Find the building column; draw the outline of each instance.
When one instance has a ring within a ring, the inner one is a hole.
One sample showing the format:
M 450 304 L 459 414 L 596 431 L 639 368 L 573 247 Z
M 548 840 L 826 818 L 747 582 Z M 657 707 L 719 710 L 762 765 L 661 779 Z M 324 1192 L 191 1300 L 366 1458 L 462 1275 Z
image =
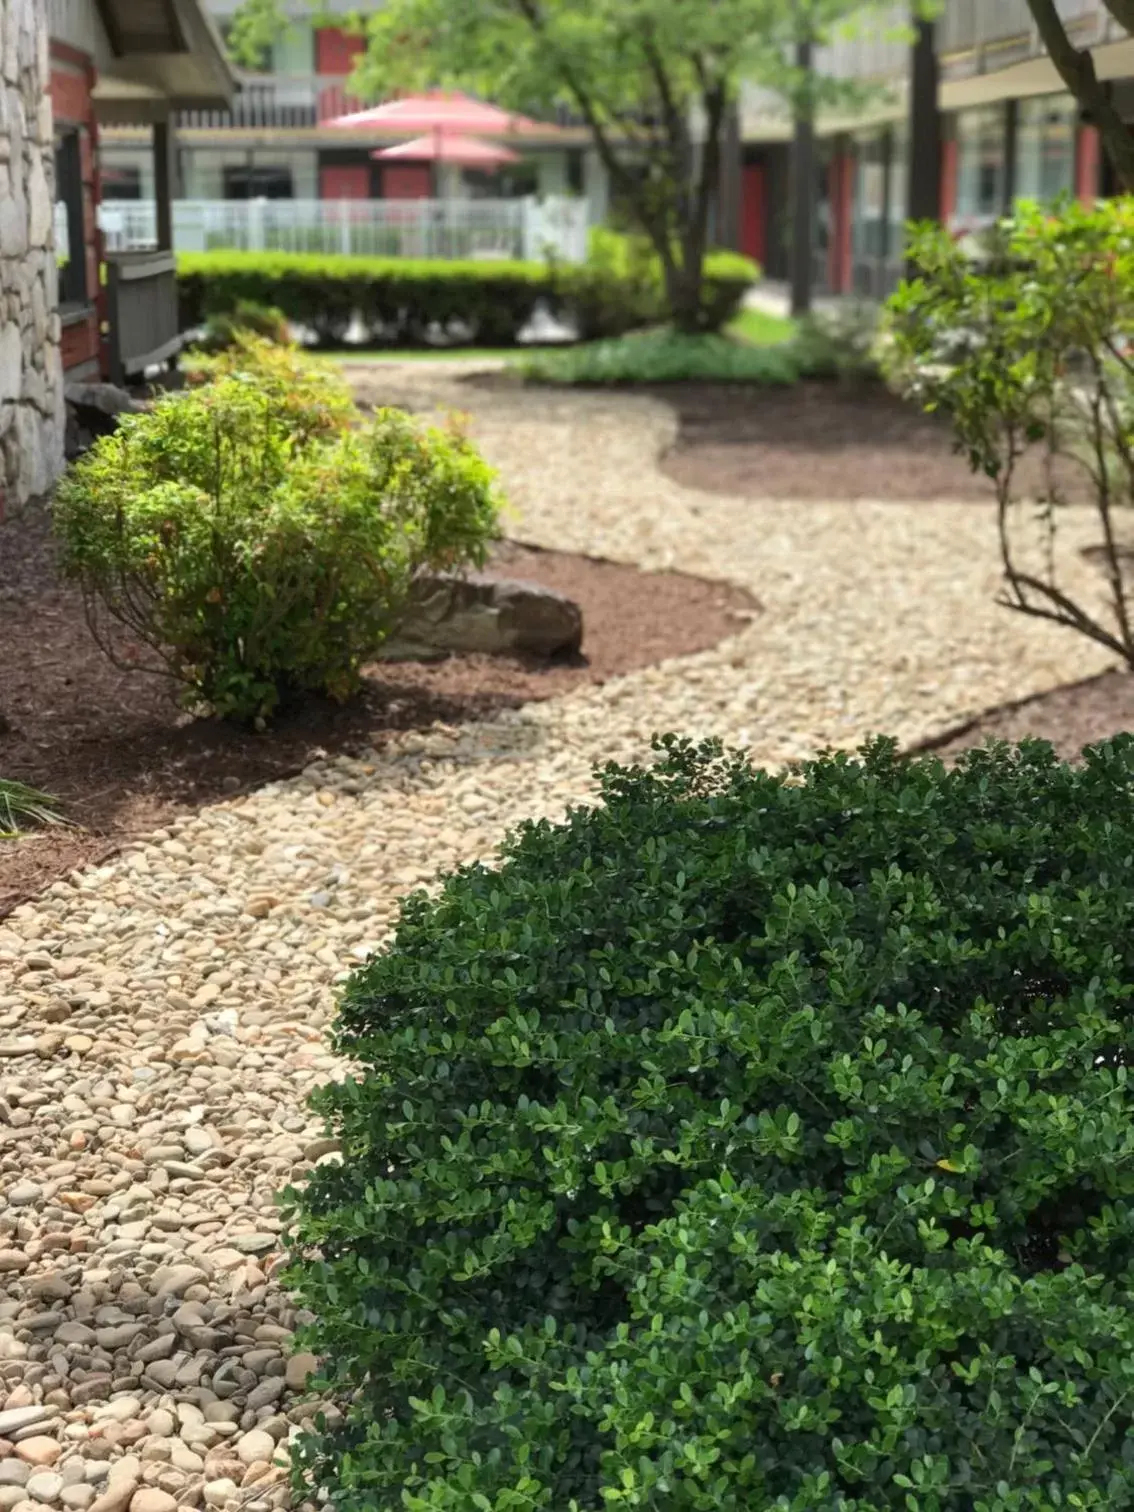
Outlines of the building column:
M 609 209 L 609 178 L 606 168 L 597 151 L 589 150 L 585 153 L 583 169 L 584 196 L 587 202 L 590 224 L 599 226 L 605 222 Z
M 1004 177 L 1003 210 L 1006 215 L 1012 214 L 1016 196 L 1017 167 L 1018 101 L 1014 99 L 1004 101 Z
M 958 182 L 959 152 L 958 143 L 955 137 L 946 135 L 942 144 L 941 157 L 940 200 L 940 221 L 947 227 L 956 210 Z
M 1079 127 L 1075 145 L 1075 168 L 1074 191 L 1077 198 L 1084 207 L 1091 208 L 1100 197 L 1102 186 L 1100 168 L 1101 146 L 1097 127 L 1085 124 Z
M 931 20 L 917 23 L 917 37 L 912 49 L 907 204 L 908 219 L 916 221 L 932 221 L 941 219 L 942 201 L 942 135 L 938 96 L 939 74 L 936 47 L 936 26 Z
M 828 282 L 832 294 L 850 293 L 852 282 L 852 240 L 854 161 L 846 143 L 839 139 L 829 167 L 829 193 L 831 212 Z
M 796 117 L 791 162 L 792 199 L 793 205 L 791 253 L 791 313 L 795 316 L 807 314 L 811 307 L 814 221 L 815 177 L 814 122 L 809 100 L 799 110 Z M 796 66 L 801 75 L 809 79 L 812 66 L 812 46 L 810 42 L 801 42 L 796 49 Z

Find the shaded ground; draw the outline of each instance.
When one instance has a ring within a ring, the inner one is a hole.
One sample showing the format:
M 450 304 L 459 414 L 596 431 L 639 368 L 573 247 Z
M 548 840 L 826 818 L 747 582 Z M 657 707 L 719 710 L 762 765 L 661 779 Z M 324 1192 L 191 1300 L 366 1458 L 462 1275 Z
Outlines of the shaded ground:
M 430 664 L 406 663 L 371 669 L 362 695 L 344 707 L 313 698 L 280 718 L 265 735 L 189 718 L 178 710 L 165 680 L 117 670 L 91 640 L 78 594 L 57 577 L 46 509 L 35 505 L 0 525 L 0 645 L 4 647 L 0 694 L 0 773 L 55 793 L 80 829 L 53 832 L 16 843 L 0 841 L 0 915 L 59 874 L 110 853 L 126 838 L 158 828 L 173 813 L 294 773 L 320 752 L 351 751 L 373 746 L 387 732 L 486 718 L 504 708 L 546 698 L 675 656 L 708 648 L 738 629 L 757 606 L 744 591 L 677 574 L 648 574 L 616 564 L 504 545 L 495 564 L 504 576 L 524 577 L 564 591 L 581 602 L 584 613 L 584 655 L 567 664 L 472 656 Z
M 642 391 L 673 405 L 681 423 L 677 445 L 661 462 L 662 471 L 682 486 L 716 493 L 806 500 L 993 501 L 992 482 L 971 472 L 966 461 L 953 451 L 951 429 L 942 417 L 924 414 L 890 394 L 883 386 L 811 382 L 784 389 L 746 385 L 671 385 Z M 1019 472 L 1019 489 L 1027 494 L 1043 486 L 1039 466 L 1025 460 Z
M 1014 742 L 1030 736 L 1050 741 L 1062 759 L 1077 759 L 1084 746 L 1105 740 L 1118 732 L 1134 730 L 1134 676 L 1124 671 L 1112 671 L 997 710 L 989 711 L 951 733 L 944 740 L 928 742 L 927 748 L 948 759 L 993 737 Z

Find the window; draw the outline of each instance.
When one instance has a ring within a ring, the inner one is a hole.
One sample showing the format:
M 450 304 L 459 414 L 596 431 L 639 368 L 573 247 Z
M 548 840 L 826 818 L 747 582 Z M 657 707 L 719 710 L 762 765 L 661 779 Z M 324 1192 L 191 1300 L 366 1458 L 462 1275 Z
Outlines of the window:
M 119 200 L 140 201 L 142 197 L 142 177 L 141 170 L 138 166 L 126 165 L 122 166 L 104 166 L 102 173 L 102 200 Z
M 81 150 L 78 129 L 57 134 L 55 148 L 56 204 L 55 214 L 56 253 L 59 270 L 59 298 L 62 307 L 85 304 L 88 299 Z
M 511 199 L 539 194 L 538 167 L 530 162 L 507 166 L 491 173 L 476 169 L 465 169 L 462 173 L 462 180 L 471 198 Z
M 886 135 L 878 133 L 855 141 L 855 185 L 852 230 L 853 255 L 856 263 L 870 263 L 884 258 L 887 242 L 886 207 Z
M 291 168 L 276 166 L 256 166 L 240 165 L 225 167 L 223 171 L 224 199 L 241 200 L 261 198 L 270 199 L 289 199 L 295 197 Z
M 1074 190 L 1076 107 L 1072 100 L 1057 96 L 1023 101 L 1018 108 L 1015 175 L 1015 194 L 1020 198 L 1047 202 Z
M 1004 210 L 1006 156 L 1004 113 L 999 107 L 961 112 L 957 119 L 957 192 L 955 218 L 961 222 L 987 223 L 1002 215 Z

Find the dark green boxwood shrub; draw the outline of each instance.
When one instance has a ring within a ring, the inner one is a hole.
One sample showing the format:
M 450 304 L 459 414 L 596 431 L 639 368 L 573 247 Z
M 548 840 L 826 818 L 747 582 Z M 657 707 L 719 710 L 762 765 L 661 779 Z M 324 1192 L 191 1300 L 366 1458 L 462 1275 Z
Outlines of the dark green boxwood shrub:
M 576 268 L 524 262 L 424 260 L 252 252 L 204 252 L 178 256 L 178 279 L 183 327 L 194 328 L 211 318 L 233 314 L 242 303 L 275 307 L 290 320 L 313 329 L 324 343 L 341 343 L 356 315 L 374 342 L 420 345 L 440 332 L 445 340 L 503 347 L 514 343 L 542 300 L 552 311 L 578 320 L 583 337 L 612 335 L 662 319 L 664 306 L 656 270 L 629 257 L 622 237 L 613 248 L 601 242 L 588 263 Z M 706 321 L 721 324 L 736 310 L 744 291 L 759 273 L 755 265 L 732 253 L 713 253 L 706 266 Z
M 306 1333 L 345 1417 L 299 1445 L 299 1477 L 326 1487 L 337 1512 L 638 1508 L 659 1512 L 1009 1512 L 1134 1506 L 1134 1115 L 1131 915 L 1134 907 L 1134 738 L 1121 737 L 1070 768 L 1039 743 L 972 753 L 951 771 L 935 760 L 900 761 L 891 742 L 814 762 L 787 779 L 675 741 L 657 771 L 608 770 L 601 807 L 525 828 L 507 844 L 499 870 L 474 865 L 451 878 L 436 901 L 408 900 L 392 947 L 356 974 L 344 997 L 336 1040 L 362 1070 L 315 1101 L 341 1142 L 342 1164 L 317 1167 L 293 1214 L 294 1287 L 318 1320 Z
M 529 321 L 539 301 L 549 290 L 549 272 L 541 263 L 426 260 L 300 254 L 216 251 L 178 256 L 178 278 L 184 323 L 191 326 L 212 315 L 233 311 L 241 301 L 276 306 L 291 320 L 313 328 L 324 342 L 342 342 L 356 313 L 373 338 L 391 343 L 421 342 L 431 324 L 444 328 L 462 322 L 470 340 L 509 344 Z

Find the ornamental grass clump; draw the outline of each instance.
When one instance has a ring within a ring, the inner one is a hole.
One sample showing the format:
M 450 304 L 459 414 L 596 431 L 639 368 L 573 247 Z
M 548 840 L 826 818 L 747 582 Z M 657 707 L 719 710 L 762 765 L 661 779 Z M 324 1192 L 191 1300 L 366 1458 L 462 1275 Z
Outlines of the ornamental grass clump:
M 475 864 L 450 877 L 438 897 L 408 899 L 390 948 L 356 972 L 342 999 L 336 1045 L 358 1069 L 314 1099 L 342 1153 L 289 1196 L 293 1289 L 314 1318 L 304 1337 L 342 1414 L 298 1443 L 297 1482 L 342 1512 L 649 1509 L 658 1512 L 1012 1512 L 1134 1506 L 1134 1120 L 1131 910 L 1134 905 L 1134 739 L 1122 736 L 1068 767 L 1041 743 L 971 752 L 952 770 L 933 759 L 900 760 L 890 742 L 813 762 L 785 779 L 718 751 L 668 740 L 656 770 L 607 769 L 600 806 L 520 829 L 494 868 Z
M 425 428 L 398 410 L 381 410 L 364 423 L 343 385 L 290 350 L 262 342 L 224 354 L 214 380 L 158 399 L 148 413 L 126 416 L 72 468 L 57 490 L 56 521 L 65 568 L 81 584 L 95 636 L 110 655 L 174 678 L 188 706 L 239 720 L 263 721 L 292 695 L 314 691 L 342 701 L 358 689 L 361 669 L 395 625 L 419 570 L 481 564 L 495 531 L 497 501 L 492 472 L 459 431 Z

